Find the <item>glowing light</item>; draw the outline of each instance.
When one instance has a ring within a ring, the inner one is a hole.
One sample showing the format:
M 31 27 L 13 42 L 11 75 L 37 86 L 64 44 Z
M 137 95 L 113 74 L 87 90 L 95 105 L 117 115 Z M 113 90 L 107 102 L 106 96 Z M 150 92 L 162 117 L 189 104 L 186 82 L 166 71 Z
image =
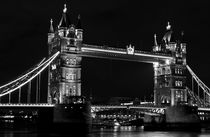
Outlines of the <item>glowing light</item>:
M 56 65 L 54 65 L 56 64 L 52 65 L 52 70 L 55 70 L 56 69 Z
M 86 49 L 88 52 L 88 50 L 93 51 L 97 51 L 104 52 L 113 53 L 126 54 L 126 53 L 127 52 L 123 51 L 109 50 L 96 48 L 95 48 L 86 47 L 82 47 L 82 49 L 81 49 L 84 53 Z
M 92 51 L 92 52 L 96 51 L 109 53 L 122 54 L 127 54 L 127 51 L 122 51 L 107 49 L 102 49 L 95 47 L 97 48 L 87 47 L 82 47 L 81 50 L 83 52 L 88 52 Z M 171 57 L 159 55 L 155 55 L 144 53 L 139 53 L 135 52 L 134 55 L 139 56 L 152 57 L 156 58 L 169 59 L 174 59 Z
M 170 30 L 171 28 L 170 22 L 169 21 L 166 27 L 167 30 Z
M 127 54 L 132 54 L 130 55 L 134 54 L 134 46 L 131 46 L 131 43 L 128 47 L 127 45 Z
M 159 64 L 158 62 L 154 62 L 153 65 L 154 68 L 156 68 L 160 65 Z
M 165 62 L 168 66 L 170 64 L 170 60 L 167 59 Z
M 67 12 L 67 8 L 65 3 L 64 6 L 63 13 L 66 13 Z
M 0 104 L 0 107 L 52 107 L 56 106 L 53 104 L 42 103 L 38 104 Z

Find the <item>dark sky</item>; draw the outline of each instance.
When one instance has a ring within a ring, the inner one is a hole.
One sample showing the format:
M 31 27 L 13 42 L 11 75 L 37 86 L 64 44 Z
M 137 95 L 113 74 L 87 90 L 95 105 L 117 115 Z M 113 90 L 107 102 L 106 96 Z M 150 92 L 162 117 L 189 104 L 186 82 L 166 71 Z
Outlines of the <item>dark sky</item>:
M 51 17 L 54 21 L 54 26 L 57 26 L 62 14 L 63 4 L 66 3 L 72 21 L 76 23 L 76 18 L 79 13 L 81 15 L 82 23 L 84 30 L 84 43 L 98 45 L 108 45 L 112 47 L 119 47 L 123 48 L 130 43 L 135 46 L 136 49 L 140 50 L 151 51 L 153 44 L 153 36 L 155 32 L 159 42 L 165 33 L 165 28 L 167 21 L 171 22 L 174 33 L 178 35 L 182 31 L 184 31 L 185 40 L 187 44 L 187 62 L 203 82 L 210 86 L 209 76 L 210 76 L 209 44 L 210 16 L 210 3 L 207 1 L 184 1 L 180 0 L 170 1 L 166 0 L 160 1 L 143 0 L 139 1 L 123 0 L 118 1 L 108 0 L 72 0 L 68 1 L 62 0 L 20 0 L 16 1 L 9 0 L 0 2 L 0 57 L 1 61 L 0 74 L 0 85 L 15 78 L 40 61 L 44 57 L 48 56 L 47 45 L 47 33 L 49 29 L 49 21 Z M 138 97 L 149 96 L 153 91 L 153 69 L 151 64 L 110 60 L 85 58 L 83 61 L 83 92 L 91 92 L 95 96 L 123 96 Z

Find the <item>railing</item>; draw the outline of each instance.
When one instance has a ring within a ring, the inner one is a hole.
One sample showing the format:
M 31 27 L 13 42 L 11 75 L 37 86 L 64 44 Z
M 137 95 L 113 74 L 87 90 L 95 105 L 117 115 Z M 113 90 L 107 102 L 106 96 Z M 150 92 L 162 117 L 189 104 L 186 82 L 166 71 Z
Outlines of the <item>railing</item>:
M 194 92 L 187 87 L 186 86 L 186 90 L 189 96 L 192 97 L 192 98 L 198 106 L 203 106 L 205 104 L 203 100 L 198 97 Z
M 199 104 L 196 104 L 200 107 L 210 107 L 210 101 L 209 103 L 210 95 L 210 90 L 196 75 L 188 65 L 186 65 L 186 66 L 192 77 L 192 89 L 191 91 L 188 87 L 186 90 L 187 90 L 189 95 Z M 193 93 L 194 86 L 194 82 L 193 81 L 195 80 L 198 86 L 197 95 L 194 91 Z M 201 88 L 203 90 L 202 97 L 201 97 L 199 89 Z
M 109 50 L 118 51 L 122 51 L 126 53 L 127 53 L 127 49 L 119 48 L 110 47 L 106 46 L 99 46 L 93 45 L 83 44 L 84 49 L 85 47 L 90 48 L 100 49 Z M 145 51 L 135 50 L 135 53 L 149 54 L 152 55 L 158 55 L 170 57 L 172 56 L 169 54 L 161 53 L 151 52 Z

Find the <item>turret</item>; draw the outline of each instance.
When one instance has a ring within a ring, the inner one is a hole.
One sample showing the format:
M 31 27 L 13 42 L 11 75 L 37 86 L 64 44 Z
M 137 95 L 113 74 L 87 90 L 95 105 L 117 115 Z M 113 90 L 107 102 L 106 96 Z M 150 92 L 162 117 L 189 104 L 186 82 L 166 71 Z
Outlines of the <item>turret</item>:
M 155 33 L 154 36 L 154 41 L 153 52 L 157 52 L 161 50 L 160 47 L 157 42 L 157 38 L 155 37 L 157 37 Z
M 78 53 L 82 44 L 82 39 L 83 29 L 82 31 L 80 16 L 78 18 L 78 22 L 76 26 L 70 22 L 69 15 L 68 17 L 66 4 L 65 3 L 61 19 L 56 30 L 52 29 L 52 22 L 51 20 L 51 24 L 49 36 L 50 37 L 54 35 L 54 37 L 53 41 L 48 43 L 49 47 L 49 55 L 51 55 L 59 50 L 60 54 L 50 65 L 49 70 L 48 93 L 48 102 L 51 102 L 57 104 L 63 104 L 80 103 L 83 99 L 81 93 L 81 64 L 82 58 Z
M 76 36 L 76 45 L 77 47 L 81 47 L 81 46 L 83 39 L 83 31 L 81 23 L 81 18 L 79 14 L 78 16 L 78 22 L 77 23 L 75 32 Z
M 65 3 L 64 6 L 64 7 L 61 20 L 60 21 L 58 27 L 58 34 L 63 37 L 67 36 L 68 34 L 68 28 L 71 24 L 69 17 L 67 13 L 67 8 Z
M 54 37 L 54 31 L 53 24 L 53 20 L 51 18 L 50 23 L 50 27 L 48 35 L 48 43 L 52 42 L 52 40 Z

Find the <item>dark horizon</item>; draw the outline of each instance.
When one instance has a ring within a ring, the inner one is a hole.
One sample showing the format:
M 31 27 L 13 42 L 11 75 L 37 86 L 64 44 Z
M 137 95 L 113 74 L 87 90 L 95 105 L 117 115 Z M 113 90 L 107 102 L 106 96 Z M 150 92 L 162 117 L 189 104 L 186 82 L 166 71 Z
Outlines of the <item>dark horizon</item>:
M 61 18 L 64 3 L 66 3 L 72 22 L 76 23 L 76 18 L 80 13 L 82 21 L 82 26 L 84 30 L 84 43 L 96 45 L 106 45 L 114 47 L 126 48 L 127 45 L 132 44 L 136 49 L 146 51 L 152 51 L 153 42 L 153 35 L 157 33 L 157 37 L 159 44 L 164 34 L 167 22 L 170 21 L 173 31 L 172 40 L 177 40 L 181 32 L 184 31 L 184 39 L 187 44 L 187 63 L 201 80 L 208 86 L 210 86 L 210 81 L 208 80 L 210 73 L 208 60 L 209 56 L 208 52 L 208 31 L 210 27 L 209 14 L 210 14 L 208 1 L 177 1 L 149 1 L 133 2 L 125 0 L 119 2 L 110 0 L 102 1 L 68 1 L 64 0 L 48 1 L 5 1 L 1 4 L 0 11 L 1 20 L 0 39 L 1 44 L 0 49 L 1 68 L 0 75 L 0 86 L 14 79 L 37 63 L 43 58 L 48 56 L 47 37 L 51 17 L 54 21 L 54 27 L 56 27 Z M 153 92 L 153 71 L 152 64 L 111 60 L 83 58 L 82 77 L 84 83 L 82 83 L 83 92 L 97 96 L 107 97 L 112 96 L 123 96 L 144 98 L 144 96 L 150 97 Z

